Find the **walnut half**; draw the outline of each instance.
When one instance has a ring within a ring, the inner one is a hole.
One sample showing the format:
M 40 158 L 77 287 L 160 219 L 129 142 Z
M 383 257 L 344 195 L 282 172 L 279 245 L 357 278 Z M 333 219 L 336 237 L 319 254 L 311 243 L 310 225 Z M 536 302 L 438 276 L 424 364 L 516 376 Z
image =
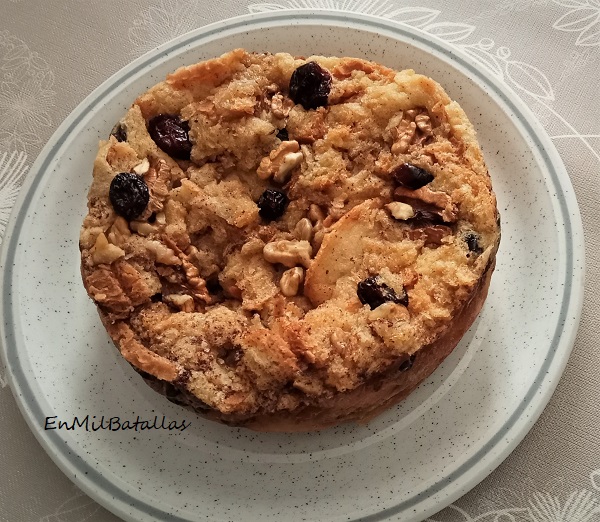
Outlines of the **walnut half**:
M 257 174 L 260 179 L 267 179 L 272 176 L 275 181 L 279 183 L 285 183 L 293 169 L 300 164 L 303 158 L 298 142 L 294 140 L 284 141 L 275 149 L 270 153 L 268 157 L 263 158 L 257 170 Z

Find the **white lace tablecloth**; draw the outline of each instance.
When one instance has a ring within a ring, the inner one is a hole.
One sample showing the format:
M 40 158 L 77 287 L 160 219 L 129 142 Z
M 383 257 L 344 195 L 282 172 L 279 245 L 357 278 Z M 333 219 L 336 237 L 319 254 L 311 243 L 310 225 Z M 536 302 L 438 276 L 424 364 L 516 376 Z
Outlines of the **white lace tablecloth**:
M 287 8 L 326 8 L 368 13 L 401 22 L 437 36 L 463 50 L 505 82 L 532 108 L 559 150 L 574 185 L 583 218 L 586 240 L 587 272 L 583 316 L 574 350 L 561 382 L 539 421 L 515 451 L 481 484 L 430 520 L 438 522 L 514 522 L 600 522 L 600 328 L 600 278 L 598 274 L 600 251 L 600 0 L 352 0 L 274 0 L 270 3 L 247 3 L 243 0 L 210 3 L 200 0 L 103 1 L 81 0 L 0 0 L 0 240 L 20 187 L 42 146 L 72 109 L 100 83 L 137 56 L 186 31 L 236 15 Z M 0 521 L 81 522 L 118 520 L 74 486 L 53 463 L 33 437 L 22 418 L 0 368 Z

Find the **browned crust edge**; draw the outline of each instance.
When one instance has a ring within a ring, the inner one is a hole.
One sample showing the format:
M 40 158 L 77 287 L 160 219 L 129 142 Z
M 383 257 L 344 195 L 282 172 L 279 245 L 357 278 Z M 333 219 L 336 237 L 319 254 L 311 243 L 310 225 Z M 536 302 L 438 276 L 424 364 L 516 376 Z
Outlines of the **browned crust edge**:
M 210 408 L 185 390 L 185 382 L 179 382 L 179 376 L 173 363 L 154 354 L 138 343 L 139 348 L 163 360 L 164 364 L 156 365 L 157 360 L 141 358 L 148 364 L 139 364 L 140 356 L 133 357 L 119 348 L 120 329 L 110 322 L 100 309 L 98 312 L 114 343 L 124 357 L 143 378 L 148 385 L 171 401 L 195 412 L 208 419 L 234 426 L 241 426 L 260 432 L 304 432 L 322 430 L 346 422 L 365 424 L 381 413 L 405 398 L 425 379 L 431 374 L 454 349 L 479 314 L 487 296 L 495 263 L 495 255 L 490 261 L 470 297 L 445 334 L 433 343 L 419 350 L 410 371 L 399 373 L 400 360 L 383 374 L 374 377 L 355 389 L 323 400 L 315 404 L 291 412 L 285 411 L 242 418 L 224 414 Z M 399 382 L 393 379 L 394 372 L 402 376 Z

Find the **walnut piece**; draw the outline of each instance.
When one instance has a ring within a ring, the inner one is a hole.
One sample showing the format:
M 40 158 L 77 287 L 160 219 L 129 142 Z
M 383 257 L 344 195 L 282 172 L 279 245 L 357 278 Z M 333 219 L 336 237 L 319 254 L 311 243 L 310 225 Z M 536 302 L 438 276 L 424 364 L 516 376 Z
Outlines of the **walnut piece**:
M 110 264 L 120 258 L 125 256 L 125 252 L 117 246 L 110 243 L 104 233 L 100 233 L 97 238 L 93 248 L 91 250 L 93 265 L 106 264 Z
M 266 157 L 262 159 L 257 171 L 258 178 L 265 180 L 272 176 L 275 181 L 279 183 L 283 183 L 288 180 L 289 175 L 294 168 L 300 164 L 303 158 L 303 154 L 299 152 L 300 148 L 298 142 L 294 140 L 284 141 Z
M 415 123 L 418 129 L 426 135 L 428 136 L 432 134 L 432 130 L 431 121 L 429 116 L 425 114 L 420 114 L 415 117 Z
M 414 121 L 410 122 L 403 120 L 400 125 L 398 129 L 398 139 L 392 144 L 391 151 L 394 154 L 403 154 L 407 152 L 410 145 L 415 135 L 416 131 L 416 124 Z
M 322 210 L 319 206 L 315 204 L 311 204 L 309 210 L 308 216 L 313 223 L 315 224 L 319 222 L 322 222 L 325 218 L 326 217 Z
M 394 192 L 394 196 L 406 203 L 412 201 L 416 203 L 419 201 L 432 205 L 440 209 L 440 213 L 445 222 L 454 222 L 457 218 L 458 210 L 451 197 L 445 192 L 431 190 L 427 185 L 418 189 L 413 190 L 403 187 L 397 187 Z
M 191 262 L 191 258 L 197 250 L 195 247 L 190 246 L 188 250 L 189 254 L 184 253 L 177 245 L 173 239 L 167 235 L 163 235 L 162 238 L 165 243 L 178 257 L 183 267 L 187 282 L 193 291 L 193 295 L 197 298 L 207 303 L 211 303 L 211 298 L 206 286 L 206 282 L 200 275 L 199 269 Z
M 433 135 L 431 119 L 425 108 L 405 110 L 401 115 L 393 117 L 388 125 L 388 128 L 394 140 L 390 150 L 394 154 L 406 154 L 412 147 L 421 145 Z
M 392 321 L 397 320 L 402 320 L 406 321 L 411 317 L 406 307 L 393 302 L 386 302 L 369 312 L 369 318 L 371 321 L 380 319 Z
M 273 115 L 277 118 L 283 119 L 287 117 L 292 106 L 293 106 L 293 102 L 289 99 L 284 97 L 281 93 L 276 93 L 271 100 L 271 111 Z
M 313 228 L 311 221 L 307 218 L 302 218 L 296 225 L 294 229 L 294 235 L 297 239 L 301 240 L 310 241 L 312 236 Z
M 182 265 L 180 258 L 176 254 L 173 249 L 169 248 L 159 241 L 153 240 L 148 240 L 145 244 L 149 252 L 153 253 L 157 262 L 167 265 Z
M 141 163 L 140 163 L 134 167 L 133 166 L 133 170 L 136 174 L 140 175 L 143 175 L 147 173 L 150 167 L 149 159 L 145 158 L 144 158 Z
M 192 296 L 185 294 L 171 294 L 163 297 L 163 301 L 170 303 L 177 307 L 180 311 L 185 312 L 195 312 L 194 300 Z
M 415 214 L 413 208 L 408 204 L 396 201 L 385 205 L 388 209 L 393 217 L 398 220 L 406 220 L 412 218 Z
M 148 169 L 144 175 L 144 179 L 148 187 L 150 196 L 149 202 L 144 213 L 142 214 L 141 218 L 146 219 L 154 212 L 159 212 L 163 210 L 163 203 L 169 192 L 169 184 L 171 177 L 171 170 L 166 161 L 160 159 L 150 165 Z
M 155 224 L 151 224 L 146 221 L 131 221 L 130 224 L 131 227 L 134 231 L 142 236 L 148 236 L 153 233 L 157 232 L 158 228 Z
M 283 295 L 287 297 L 292 297 L 297 295 L 300 285 L 304 279 L 304 269 L 300 267 L 295 267 L 285 271 L 282 275 L 280 282 L 280 288 Z
M 109 230 L 107 238 L 110 244 L 122 247 L 126 240 L 131 236 L 131 232 L 128 224 L 126 220 L 122 217 L 118 216 Z
M 312 250 L 311 244 L 307 241 L 280 240 L 275 242 L 267 243 L 264 248 L 263 253 L 264 259 L 272 264 L 279 263 L 289 268 L 293 268 L 299 265 L 309 268 L 311 262 Z

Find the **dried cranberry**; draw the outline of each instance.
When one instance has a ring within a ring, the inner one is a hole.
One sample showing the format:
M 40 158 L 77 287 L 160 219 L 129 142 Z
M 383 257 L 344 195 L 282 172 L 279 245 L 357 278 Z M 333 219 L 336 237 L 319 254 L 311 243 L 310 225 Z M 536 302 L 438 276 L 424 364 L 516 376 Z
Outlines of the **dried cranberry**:
M 121 123 L 117 123 L 113 128 L 111 132 L 111 135 L 115 137 L 119 142 L 123 142 L 127 140 L 127 132 L 125 126 Z
M 466 235 L 464 239 L 470 251 L 476 254 L 482 254 L 483 250 L 479 243 L 479 236 L 472 232 L 471 232 Z
M 416 355 L 412 355 L 400 365 L 399 370 L 400 372 L 404 372 L 410 370 L 412 367 L 416 358 Z
M 189 160 L 192 147 L 192 144 L 189 139 L 189 125 L 187 121 L 181 120 L 177 115 L 159 114 L 150 120 L 148 126 L 150 135 L 160 149 L 176 159 Z
M 276 137 L 282 141 L 288 141 L 289 139 L 289 137 L 288 132 L 286 128 L 282 128 L 284 129 L 281 129 L 277 132 Z
M 289 202 L 288 198 L 284 192 L 274 189 L 266 189 L 260 197 L 258 201 L 259 213 L 260 216 L 267 221 L 272 221 L 277 219 L 282 216 Z
M 306 110 L 315 109 L 321 106 L 326 106 L 328 102 L 328 96 L 330 92 L 332 80 L 331 75 L 328 71 L 315 62 L 309 62 L 294 70 L 290 78 L 289 91 L 290 98 L 297 104 L 301 104 Z
M 372 310 L 387 302 L 392 302 L 406 306 L 408 305 L 408 295 L 403 288 L 402 295 L 398 296 L 394 290 L 386 284 L 380 280 L 379 276 L 372 276 L 358 283 L 357 290 L 358 297 L 362 304 L 368 304 Z
M 431 173 L 421 168 L 409 163 L 404 163 L 392 170 L 392 176 L 398 185 L 414 190 L 418 189 L 433 181 L 434 177 Z
M 445 224 L 445 223 L 440 213 L 438 212 L 427 210 L 415 209 L 413 217 L 406 220 L 406 223 L 414 227 L 418 228 Z
M 129 221 L 136 219 L 144 212 L 149 201 L 149 192 L 148 187 L 143 178 L 133 173 L 119 173 L 113 179 L 110 185 L 109 194 L 109 198 L 115 211 Z

